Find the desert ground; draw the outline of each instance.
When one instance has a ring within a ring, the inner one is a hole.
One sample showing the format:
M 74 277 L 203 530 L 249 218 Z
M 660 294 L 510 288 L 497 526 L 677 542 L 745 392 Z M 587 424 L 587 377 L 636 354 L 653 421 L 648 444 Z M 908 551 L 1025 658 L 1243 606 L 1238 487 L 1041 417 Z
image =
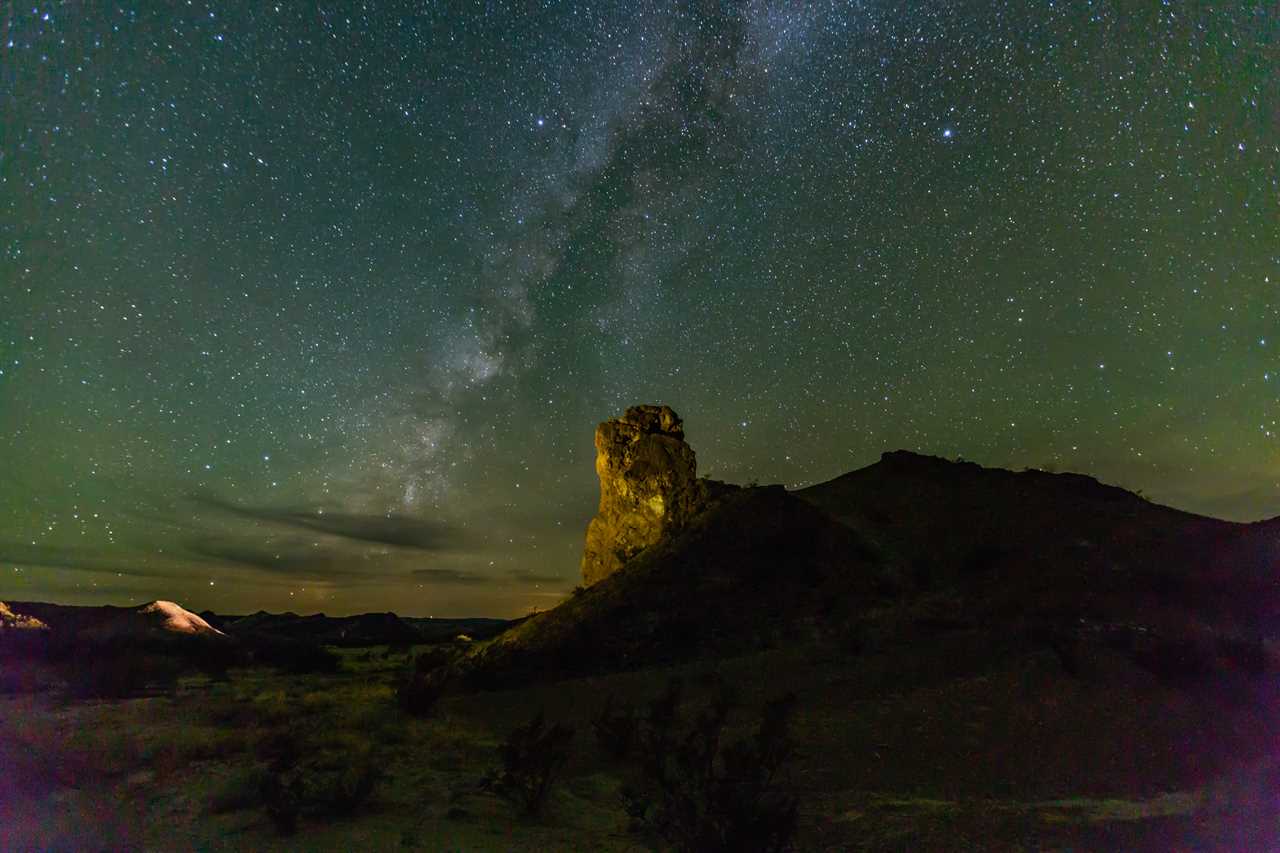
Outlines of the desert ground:
M 795 747 L 777 785 L 798 803 L 797 848 L 886 850 L 1035 849 L 1263 849 L 1277 837 L 1275 738 L 1249 703 L 1232 707 L 1170 690 L 1165 702 L 1151 702 L 1152 683 L 1101 692 L 1063 674 L 1051 656 L 1033 652 L 971 677 L 953 677 L 955 658 L 894 653 L 857 654 L 835 647 L 768 649 L 739 657 L 520 688 L 445 697 L 427 716 L 411 716 L 396 704 L 396 686 L 414 653 L 376 648 L 335 650 L 342 663 L 335 674 L 290 674 L 268 668 L 231 669 L 224 680 L 186 674 L 158 695 L 109 700 L 70 699 L 52 674 L 38 672 L 29 690 L 0 698 L 0 745 L 5 773 L 0 819 L 6 849 L 111 850 L 253 849 L 626 850 L 664 848 L 664 840 L 631 830 L 620 791 L 637 777 L 633 760 L 613 758 L 597 739 L 592 724 L 608 696 L 620 707 L 647 708 L 672 675 L 684 680 L 691 707 L 707 701 L 713 683 L 730 684 L 738 697 L 728 728 L 748 734 L 768 697 L 793 690 L 799 698 L 791 732 Z M 575 728 L 568 761 L 556 777 L 543 812 L 535 818 L 481 785 L 506 735 L 537 711 Z M 308 786 L 295 829 L 285 835 L 263 803 L 262 781 L 282 752 Z

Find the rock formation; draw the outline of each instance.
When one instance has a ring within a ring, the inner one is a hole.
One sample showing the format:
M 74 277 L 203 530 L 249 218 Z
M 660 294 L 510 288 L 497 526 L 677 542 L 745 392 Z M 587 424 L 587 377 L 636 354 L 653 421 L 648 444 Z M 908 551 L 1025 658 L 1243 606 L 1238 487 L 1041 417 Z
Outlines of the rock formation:
M 9 630 L 34 630 L 41 631 L 48 630 L 48 626 L 38 618 L 14 612 L 5 602 L 0 601 L 0 631 Z
M 189 611 L 172 601 L 158 600 L 143 605 L 125 608 L 110 607 L 98 608 L 86 608 L 91 623 L 76 632 L 79 638 L 93 642 L 110 642 L 128 638 L 146 638 L 161 640 L 179 635 L 197 635 L 205 638 L 228 639 L 223 632 L 213 627 L 201 617 Z
M 681 418 L 668 406 L 642 405 L 629 408 L 622 417 L 600 423 L 595 433 L 596 469 L 602 487 L 598 513 L 588 527 L 582 564 L 583 584 L 590 585 L 613 573 L 634 555 L 659 541 L 664 535 L 683 526 L 704 502 L 707 487 L 697 479 L 694 449 L 685 443 Z
M 206 620 L 171 601 L 157 600 L 137 608 L 137 612 L 145 616 L 150 623 L 157 623 L 165 631 L 183 634 L 207 634 L 222 635 L 223 632 L 211 626 Z

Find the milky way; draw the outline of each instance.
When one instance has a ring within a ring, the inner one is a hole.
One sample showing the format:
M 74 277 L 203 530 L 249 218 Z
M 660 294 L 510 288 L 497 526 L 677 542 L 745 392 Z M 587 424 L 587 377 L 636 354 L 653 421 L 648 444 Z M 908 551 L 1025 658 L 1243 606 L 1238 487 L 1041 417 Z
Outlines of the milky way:
M 1098 3 L 517 3 L 419 4 L 9 5 L 0 27 L 0 598 L 126 603 L 160 596 L 197 609 L 512 615 L 552 604 L 576 582 L 582 535 L 595 503 L 593 424 L 636 402 L 667 402 L 683 415 L 703 473 L 729 480 L 810 484 L 874 461 L 884 449 L 906 448 L 995 465 L 1084 471 L 1182 508 L 1246 520 L 1280 513 L 1280 22 L 1270 4 L 1152 4 L 1133 12 Z

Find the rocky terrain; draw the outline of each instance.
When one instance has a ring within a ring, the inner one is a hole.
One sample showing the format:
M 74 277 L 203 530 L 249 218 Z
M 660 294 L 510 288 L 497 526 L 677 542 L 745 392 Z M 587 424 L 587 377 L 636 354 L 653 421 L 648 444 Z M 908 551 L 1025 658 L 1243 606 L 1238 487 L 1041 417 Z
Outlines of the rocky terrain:
M 465 682 L 489 685 L 601 672 L 804 641 L 872 643 L 924 648 L 941 643 L 962 650 L 979 667 L 1032 648 L 1049 651 L 1073 675 L 1106 659 L 1172 679 L 1212 680 L 1273 666 L 1280 593 L 1273 568 L 1280 563 L 1280 521 L 1239 525 L 1163 507 L 1084 475 L 992 469 L 899 451 L 888 453 L 876 464 L 793 494 L 779 487 L 711 488 L 694 477 L 694 454 L 683 441 L 679 418 L 667 407 L 644 406 L 599 426 L 596 436 L 602 507 L 590 526 L 583 560 L 584 589 L 556 609 L 541 613 L 472 652 L 459 668 Z
M 32 616 L 14 612 L 6 603 L 0 601 L 0 631 L 48 631 L 48 626 L 40 620 Z
M 897 589 L 896 571 L 865 537 L 777 486 L 726 493 L 711 501 L 678 532 L 637 553 L 615 573 L 580 591 L 556 608 L 535 615 L 479 647 L 460 666 L 466 682 L 476 685 L 510 685 L 754 651 L 810 635 L 835 620 L 874 606 Z

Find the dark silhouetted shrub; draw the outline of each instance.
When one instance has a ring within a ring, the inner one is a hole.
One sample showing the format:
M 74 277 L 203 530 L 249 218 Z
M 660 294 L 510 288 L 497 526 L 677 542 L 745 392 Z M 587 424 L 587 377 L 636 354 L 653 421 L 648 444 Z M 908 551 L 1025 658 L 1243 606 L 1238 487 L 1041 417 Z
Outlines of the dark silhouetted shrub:
M 296 765 L 303 752 L 297 733 L 289 728 L 278 728 L 265 733 L 256 744 L 256 752 L 259 758 L 266 762 L 266 772 L 261 781 L 260 796 L 264 810 L 278 833 L 287 836 L 296 832 L 302 797 L 302 784 Z
M 1214 664 L 1212 652 L 1194 639 L 1159 639 L 1151 646 L 1135 655 L 1137 662 L 1169 686 L 1188 687 L 1203 681 L 1212 674 Z
M 196 636 L 181 646 L 183 657 L 199 671 L 214 680 L 226 680 L 231 667 L 244 665 L 247 661 L 244 649 L 237 643 L 223 638 L 211 639 Z
M 725 741 L 725 727 L 734 702 L 721 684 L 708 707 L 687 719 L 681 711 L 683 689 L 675 679 L 654 703 L 640 733 L 641 765 L 646 789 L 629 788 L 623 791 L 624 804 L 635 829 L 651 831 L 677 850 L 716 853 L 734 851 L 781 851 L 789 848 L 797 819 L 796 802 L 777 791 L 777 775 L 794 750 L 788 732 L 795 705 L 794 693 L 767 704 L 755 735 L 730 742 Z
M 0 656 L 0 695 L 11 695 L 33 693 L 40 689 L 40 680 L 35 666 L 24 660 L 11 658 L 7 660 Z M 0 649 L 0 655 L 4 655 L 5 649 Z
M 922 557 L 913 557 L 910 561 L 909 568 L 910 578 L 917 588 L 923 591 L 934 588 L 937 581 L 937 566 L 934 560 Z
M 342 763 L 323 768 L 317 768 L 310 777 L 304 777 L 303 787 L 305 797 L 304 808 L 320 815 L 331 816 L 344 816 L 352 814 L 372 793 L 383 776 L 370 753 L 356 756 L 345 756 Z
M 1006 556 L 1005 550 L 1000 546 L 991 544 L 981 544 L 974 547 L 961 563 L 960 570 L 963 575 L 970 575 L 987 574 L 997 568 Z
M 255 764 L 249 767 L 237 770 L 220 785 L 210 798 L 210 811 L 215 814 L 227 813 L 254 808 L 262 804 L 264 787 L 267 783 L 269 774 L 267 768 L 259 764 Z
M 397 689 L 397 702 L 403 710 L 414 716 L 426 716 L 434 712 L 438 702 L 443 694 L 444 678 L 439 675 L 437 670 L 427 673 L 411 670 L 403 679 Z
M 414 658 L 412 668 L 414 672 L 425 674 L 451 663 L 456 660 L 459 654 L 454 646 L 446 644 L 438 644 L 425 649 Z
M 174 688 L 181 670 L 181 662 L 171 657 L 143 651 L 120 650 L 90 658 L 69 660 L 62 668 L 61 673 L 66 681 L 69 694 L 75 699 L 115 699 L 130 698 L 148 693 L 167 692 Z
M 531 721 L 514 729 L 498 751 L 502 766 L 491 773 L 483 782 L 483 787 L 494 791 L 517 805 L 526 816 L 540 815 L 553 784 L 569 758 L 571 742 L 575 733 L 573 728 L 560 723 L 547 726 L 543 712 L 539 711 Z
M 249 642 L 253 659 L 259 664 L 279 669 L 294 674 L 327 673 L 337 672 L 340 666 L 340 658 L 327 648 L 318 644 L 295 640 L 259 636 L 252 638 Z
M 1267 672 L 1269 664 L 1268 655 L 1264 642 L 1259 638 L 1223 637 L 1217 640 L 1218 654 L 1231 666 L 1251 676 L 1261 676 Z
M 857 618 L 851 618 L 841 622 L 836 622 L 831 630 L 832 639 L 835 649 L 844 654 L 853 657 L 866 654 L 873 654 L 881 650 L 883 643 L 883 629 L 868 620 Z
M 616 759 L 623 759 L 630 755 L 638 740 L 640 719 L 633 709 L 616 707 L 611 693 L 600 713 L 593 721 L 593 725 L 598 743 L 607 754 Z
M 0 630 L 0 660 L 7 662 L 18 660 L 52 660 L 59 644 L 49 636 L 50 631 L 33 629 Z
M 335 739 L 303 740 L 294 729 L 280 728 L 266 733 L 258 742 L 256 752 L 266 766 L 260 789 L 261 802 L 277 830 L 283 835 L 294 833 L 300 816 L 330 818 L 351 815 L 373 793 L 382 776 L 371 741 L 345 736 Z
M 266 763 L 272 771 L 283 771 L 293 768 L 302 756 L 303 749 L 298 736 L 293 729 L 282 727 L 270 730 L 263 734 L 256 743 L 255 752 L 258 758 Z
M 294 773 L 278 772 L 270 772 L 265 778 L 261 791 L 261 796 L 266 814 L 279 834 L 286 836 L 292 835 L 296 832 L 301 808 L 301 778 Z

